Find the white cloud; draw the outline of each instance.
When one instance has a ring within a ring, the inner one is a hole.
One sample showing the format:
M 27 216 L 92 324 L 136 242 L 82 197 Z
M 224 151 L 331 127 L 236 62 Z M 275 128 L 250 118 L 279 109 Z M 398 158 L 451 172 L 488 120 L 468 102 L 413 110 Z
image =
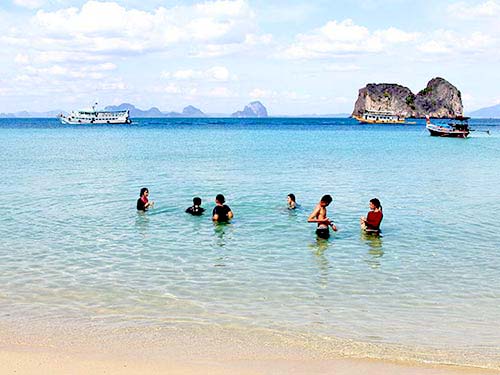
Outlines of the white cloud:
M 281 92 L 273 90 L 257 88 L 255 88 L 249 92 L 248 96 L 253 99 L 273 99 L 271 100 L 278 99 L 288 99 L 294 101 L 311 99 L 311 95 L 307 94 L 301 94 L 294 91 L 281 91 Z
M 452 51 L 447 47 L 445 43 L 441 42 L 441 41 L 432 40 L 427 42 L 426 42 L 419 45 L 418 50 L 421 52 L 429 54 L 447 54 Z
M 19 49 L 32 63 L 47 64 L 84 63 L 114 61 L 121 56 L 126 57 L 157 52 L 188 54 L 193 57 L 212 57 L 254 50 L 263 45 L 268 45 L 273 38 L 269 35 L 261 35 L 257 33 L 256 17 L 246 0 L 223 0 L 207 1 L 191 5 L 174 6 L 170 8 L 162 7 L 149 11 L 128 8 L 120 2 L 89 0 L 79 7 L 68 7 L 53 11 L 38 10 L 29 22 L 15 22 L 10 29 L 5 24 L 0 40 L 1 47 L 5 49 Z M 224 80 L 224 72 L 214 72 L 214 80 Z M 24 0 L 23 4 L 27 5 L 29 0 Z M 21 63 L 20 57 L 16 60 Z
M 207 95 L 208 97 L 225 98 L 236 97 L 237 95 L 225 87 L 216 87 L 208 92 Z
M 481 19 L 485 17 L 496 17 L 500 16 L 500 2 L 496 0 L 489 0 L 482 3 L 470 5 L 463 1 L 452 4 L 448 6 L 448 12 L 453 16 L 460 19 Z
M 162 78 L 178 80 L 203 80 L 215 82 L 226 82 L 232 79 L 236 79 L 236 76 L 230 74 L 229 70 L 223 66 L 215 66 L 206 70 L 196 70 L 190 69 L 178 70 L 174 72 L 162 72 L 161 75 Z
M 150 12 L 134 9 L 128 9 L 115 2 L 105 2 L 90 0 L 79 8 L 73 7 L 50 12 L 39 10 L 33 20 L 37 33 L 40 37 L 39 41 L 46 37 L 46 42 L 57 42 L 75 50 L 91 51 L 95 53 L 141 53 L 150 51 L 165 50 L 177 43 L 205 43 L 224 44 L 245 43 L 247 34 L 252 33 L 256 28 L 254 15 L 245 0 L 228 1 L 224 0 L 209 1 L 191 6 L 179 6 L 171 8 L 160 7 Z
M 171 83 L 172 84 L 168 84 L 163 90 L 165 92 L 169 94 L 177 94 L 181 93 L 181 89 L 176 85 Z
M 265 99 L 274 98 L 278 96 L 278 92 L 271 90 L 265 89 L 255 88 L 248 94 L 250 98 L 255 99 Z
M 283 51 L 282 56 L 293 59 L 301 59 L 326 58 L 346 54 L 357 54 L 381 52 L 391 45 L 401 43 L 405 43 L 416 40 L 420 35 L 417 33 L 409 33 L 392 27 L 384 30 L 378 30 L 371 32 L 367 27 L 356 25 L 351 19 L 347 19 L 340 22 L 335 20 L 327 22 L 325 25 L 306 34 L 300 34 L 296 36 L 295 42 Z
M 397 29 L 393 27 L 388 28 L 390 29 L 382 30 L 376 30 L 373 34 L 376 38 L 380 38 L 382 41 L 390 44 L 405 43 L 409 42 L 414 41 L 420 36 L 420 33 L 412 32 L 405 32 L 401 30 Z
M 192 55 L 196 57 L 205 58 L 218 57 L 241 53 L 258 51 L 262 47 L 271 45 L 273 41 L 272 35 L 268 34 L 259 35 L 255 34 L 247 34 L 243 42 L 236 43 L 214 44 L 207 44 L 198 46 Z
M 357 65 L 353 64 L 330 64 L 326 66 L 326 70 L 330 71 L 339 72 L 350 72 L 357 71 L 361 70 L 361 67 Z
M 87 66 L 76 68 L 70 68 L 59 65 L 54 65 L 47 67 L 42 67 L 28 66 L 25 68 L 27 76 L 59 76 L 67 78 L 91 79 L 98 80 L 103 79 L 106 75 L 102 72 L 107 72 L 116 69 L 116 65 L 109 63 L 103 63 L 103 64 Z
M 31 9 L 35 9 L 41 7 L 46 2 L 43 0 L 14 0 L 14 4 L 19 5 L 17 6 L 25 7 Z
M 30 60 L 28 55 L 24 54 L 17 54 L 14 60 L 16 63 L 25 65 L 29 63 Z
M 499 41 L 489 35 L 479 32 L 475 32 L 469 35 L 462 35 L 450 30 L 438 30 L 428 36 L 429 40 L 421 44 L 416 48 L 421 52 L 432 55 L 447 55 L 460 54 L 471 55 L 477 53 L 481 53 L 496 50 L 495 46 Z

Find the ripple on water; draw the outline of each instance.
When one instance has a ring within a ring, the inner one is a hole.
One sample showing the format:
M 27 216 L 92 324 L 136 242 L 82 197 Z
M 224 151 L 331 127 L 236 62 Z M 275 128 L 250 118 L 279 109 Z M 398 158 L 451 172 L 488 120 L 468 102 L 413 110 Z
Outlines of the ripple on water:
M 500 160 L 498 136 L 457 142 L 422 136 L 420 127 L 374 127 L 354 128 L 343 123 L 274 124 L 275 128 L 256 124 L 251 127 L 218 123 L 146 124 L 142 127 L 107 129 L 103 140 L 97 128 L 32 129 L 0 128 L 3 170 L 8 179 L 0 179 L 0 186 L 8 203 L 0 219 L 0 283 L 5 286 L 0 295 L 0 316 L 11 325 L 28 317 L 41 324 L 52 319 L 84 327 L 149 328 L 188 324 L 269 328 L 301 335 L 343 338 L 360 350 L 370 350 L 383 356 L 389 345 L 463 354 L 474 363 L 495 363 L 500 335 L 494 328 L 500 316 L 498 302 L 500 295 L 493 281 L 500 279 L 500 267 L 497 255 L 500 233 L 495 229 L 500 205 L 496 191 L 500 176 L 491 172 Z M 329 241 L 316 241 L 313 224 L 307 223 L 307 217 L 323 193 L 332 193 L 334 201 L 328 210 L 340 229 Z M 359 232 L 358 217 L 366 214 L 369 198 L 380 197 L 384 207 L 383 234 L 379 237 L 366 237 Z M 236 215 L 232 224 L 215 226 L 210 219 L 214 196 L 222 192 Z M 144 215 L 134 209 L 140 187 L 148 186 L 157 207 Z M 197 219 L 183 214 L 195 194 L 203 198 L 207 214 Z M 302 208 L 292 212 L 284 208 L 287 193 L 295 193 Z M 461 155 L 460 169 L 444 155 Z M 318 160 L 318 149 L 328 155 L 328 160 Z M 354 353 L 347 344 L 339 352 Z M 374 169 L 373 160 L 381 161 Z

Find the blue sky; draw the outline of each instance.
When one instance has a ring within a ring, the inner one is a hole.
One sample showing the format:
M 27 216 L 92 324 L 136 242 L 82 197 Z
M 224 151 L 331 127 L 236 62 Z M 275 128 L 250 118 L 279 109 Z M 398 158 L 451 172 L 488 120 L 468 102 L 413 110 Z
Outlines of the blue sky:
M 359 89 L 367 83 L 400 83 L 415 92 L 423 88 L 430 79 L 437 76 L 446 78 L 461 90 L 466 111 L 500 103 L 500 0 L 407 1 L 403 0 L 307 1 L 221 0 L 211 1 L 113 0 L 0 0 L 0 112 L 63 110 L 85 108 L 97 100 L 101 106 L 130 102 L 144 109 L 155 106 L 164 111 L 179 110 L 190 104 L 210 113 L 236 111 L 252 100 L 261 100 L 273 115 L 290 114 L 351 112 Z

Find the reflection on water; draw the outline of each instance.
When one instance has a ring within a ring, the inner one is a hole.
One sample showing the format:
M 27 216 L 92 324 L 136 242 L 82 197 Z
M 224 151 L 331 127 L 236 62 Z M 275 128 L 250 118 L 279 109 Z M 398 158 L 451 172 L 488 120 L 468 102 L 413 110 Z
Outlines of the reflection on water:
M 500 202 L 498 194 L 500 154 L 500 126 L 495 127 L 496 136 L 459 142 L 420 135 L 425 126 L 359 126 L 346 120 L 267 119 L 263 120 L 190 120 L 178 126 L 175 119 L 140 120 L 137 127 L 60 127 L 55 120 L 46 126 L 27 119 L 0 129 L 2 169 L 6 178 L 0 179 L 5 202 L 0 220 L 0 295 L 0 325 L 8 313 L 14 319 L 54 319 L 77 322 L 88 315 L 93 326 L 135 321 L 138 310 L 146 323 L 160 320 L 203 321 L 214 324 L 241 322 L 256 327 L 280 327 L 332 336 L 339 335 L 354 339 L 378 338 L 388 343 L 474 350 L 497 349 L 500 333 L 490 328 L 498 322 L 500 292 L 491 281 L 500 279 L 500 257 L 496 257 L 500 235 L 496 228 Z M 209 210 L 198 219 L 183 212 L 194 194 L 207 198 L 227 189 L 238 218 L 230 224 L 212 224 Z M 306 218 L 326 189 L 336 196 L 333 214 L 342 227 L 329 241 L 315 239 L 314 226 Z M 359 233 L 357 220 L 370 196 L 380 196 L 388 213 L 384 223 L 384 238 Z M 158 206 L 145 213 L 135 212 L 138 188 L 148 185 Z M 298 194 L 303 209 L 287 210 L 284 197 L 291 190 Z M 324 150 L 334 162 L 318 162 L 317 149 Z M 442 155 L 461 156 L 460 169 Z M 384 168 L 373 168 L 373 160 L 384 160 Z M 176 301 L 166 303 L 163 296 L 176 296 Z M 472 220 L 456 220 L 456 212 Z M 460 194 L 446 187 L 460 186 Z M 114 311 L 112 317 L 104 311 L 108 307 Z M 103 185 L 108 199 L 102 200 Z M 34 124 L 33 130 L 21 124 Z M 212 152 L 223 147 L 226 152 Z
M 147 232 L 150 220 L 147 213 L 143 211 L 137 211 L 136 219 L 135 220 L 135 224 L 138 230 L 139 234 L 143 237 L 147 237 Z
M 328 240 L 317 238 L 315 242 L 309 245 L 311 249 L 314 256 L 315 261 L 318 266 L 319 274 L 319 284 L 321 288 L 326 288 L 328 285 L 329 278 L 328 280 L 330 266 L 329 261 L 325 254 L 327 249 L 332 245 Z
M 215 246 L 219 247 L 223 247 L 227 244 L 226 238 L 227 234 L 231 228 L 231 227 L 230 223 L 222 222 L 214 222 Z
M 361 239 L 369 248 L 369 252 L 368 250 L 369 257 L 366 257 L 365 262 L 372 268 L 380 268 L 381 264 L 380 260 L 384 254 L 383 247 L 382 235 L 379 233 L 368 233 L 362 229 L 361 234 Z

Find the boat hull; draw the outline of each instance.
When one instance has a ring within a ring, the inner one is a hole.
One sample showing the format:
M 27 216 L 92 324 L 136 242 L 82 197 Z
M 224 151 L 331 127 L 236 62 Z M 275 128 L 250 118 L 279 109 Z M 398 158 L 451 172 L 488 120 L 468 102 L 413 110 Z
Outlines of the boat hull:
M 405 119 L 385 120 L 377 120 L 367 119 L 363 117 L 355 115 L 353 115 L 353 119 L 354 118 L 361 123 L 368 124 L 403 124 L 405 123 Z
M 100 124 L 105 125 L 125 125 L 130 124 L 133 122 L 129 119 L 117 120 L 74 120 L 61 116 L 59 119 L 62 124 L 75 125 L 98 125 Z
M 426 126 L 429 131 L 431 136 L 443 137 L 458 138 L 467 138 L 471 131 L 467 130 L 459 130 L 453 129 L 441 128 L 434 126 Z
M 131 124 L 132 122 L 129 116 L 129 110 L 121 111 L 97 111 L 93 110 L 91 111 L 74 111 L 68 115 L 62 114 L 58 116 L 62 124 L 79 125 L 83 124 L 92 125 L 100 125 L 98 124 L 106 125 L 110 124 L 115 125 L 120 125 Z

